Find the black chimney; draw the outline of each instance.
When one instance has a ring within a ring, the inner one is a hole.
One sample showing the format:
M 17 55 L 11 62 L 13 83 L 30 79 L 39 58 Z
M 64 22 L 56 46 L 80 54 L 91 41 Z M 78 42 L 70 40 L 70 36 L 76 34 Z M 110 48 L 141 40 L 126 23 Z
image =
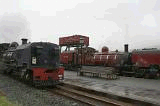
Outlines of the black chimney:
M 21 41 L 22 39 L 22 45 L 25 44 L 27 44 L 27 40 L 29 39 L 22 38 Z
M 125 44 L 124 47 L 124 52 L 128 52 L 128 44 Z

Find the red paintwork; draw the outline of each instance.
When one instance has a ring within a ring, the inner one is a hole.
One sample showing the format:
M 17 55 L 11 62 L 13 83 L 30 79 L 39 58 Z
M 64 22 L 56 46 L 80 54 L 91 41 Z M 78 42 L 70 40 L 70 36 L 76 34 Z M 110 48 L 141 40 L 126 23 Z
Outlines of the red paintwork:
M 102 53 L 96 53 L 93 55 L 88 54 L 86 55 L 82 54 L 82 64 L 85 65 L 106 65 L 110 66 L 116 64 L 118 60 L 118 56 L 120 56 L 115 52 L 111 53 L 111 52 L 109 53 L 106 52 Z M 64 64 L 69 64 L 69 62 L 71 63 L 73 56 L 73 52 L 74 54 L 74 63 L 76 63 L 76 51 L 69 51 L 65 52 L 62 52 L 60 56 L 61 63 Z M 79 54 L 78 57 L 79 61 L 78 59 L 78 64 L 81 64 L 81 54 Z
M 146 50 L 143 50 L 139 51 L 133 51 L 132 54 L 132 63 L 135 64 L 140 67 L 148 67 L 153 64 L 160 65 L 160 51 L 158 50 L 152 50 L 148 51 Z
M 32 79 L 35 80 L 48 80 L 48 76 L 44 73 L 47 69 L 48 68 L 32 68 L 33 72 L 33 77 L 40 76 L 40 79 L 36 78 L 38 79 Z
M 119 64 L 119 66 L 122 62 L 122 65 L 124 61 L 128 59 L 127 52 L 122 52 L 124 53 L 118 52 L 109 52 L 109 51 L 108 47 L 103 47 L 101 53 L 97 53 L 93 52 L 90 54 L 85 54 L 83 53 L 81 57 L 81 53 L 78 54 L 76 50 L 74 51 L 62 52 L 60 56 L 60 60 L 62 64 L 71 64 L 73 60 L 75 64 L 90 65 L 102 65 L 113 66 Z M 160 65 L 160 50 L 154 49 L 146 50 L 148 49 L 142 49 L 144 50 L 133 51 L 131 54 L 131 62 L 132 64 L 136 64 L 139 67 L 148 67 L 153 64 L 155 64 Z M 89 37 L 87 37 L 79 35 L 76 35 L 72 36 L 59 38 L 59 45 L 62 46 L 72 45 L 76 45 L 80 44 L 80 38 L 83 37 L 84 39 L 84 44 L 88 46 L 89 44 Z M 128 51 L 128 45 L 125 45 L 125 51 Z M 78 63 L 76 63 L 76 58 L 78 55 Z M 73 58 L 74 56 L 74 60 Z
M 48 77 L 52 78 L 52 80 L 59 80 L 58 74 L 59 75 L 63 75 L 64 77 L 64 68 L 62 67 L 57 68 L 59 69 L 53 70 L 49 70 L 46 68 L 32 68 L 33 72 L 33 80 L 48 80 Z M 38 77 L 39 76 L 39 78 L 35 78 Z
M 114 52 L 112 53 L 99 53 L 94 55 L 95 57 L 94 56 L 95 60 L 94 58 L 95 64 L 96 65 L 98 64 L 101 65 L 99 64 L 111 66 L 116 64 L 118 59 L 117 56 L 118 58 L 118 54 Z
M 70 61 L 72 61 L 72 56 L 74 52 L 75 51 L 71 51 L 69 52 L 62 52 L 60 56 L 60 62 L 64 64 L 69 64 Z
M 58 75 L 63 75 L 64 77 L 64 67 L 59 67 L 58 71 Z
M 107 52 L 108 54 L 109 48 L 105 46 L 102 48 L 102 52 Z
M 80 38 L 82 37 L 84 40 L 84 45 L 89 46 L 89 37 L 84 36 L 80 35 L 72 35 L 74 36 L 64 37 L 59 38 L 59 45 L 62 46 L 73 45 L 80 44 Z

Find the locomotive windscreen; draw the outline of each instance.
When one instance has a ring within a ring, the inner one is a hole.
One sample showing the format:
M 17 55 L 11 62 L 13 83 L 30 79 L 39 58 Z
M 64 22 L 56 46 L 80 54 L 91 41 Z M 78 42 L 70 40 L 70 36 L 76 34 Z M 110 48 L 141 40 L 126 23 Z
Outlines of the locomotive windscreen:
M 32 56 L 31 54 L 32 66 L 41 66 L 51 68 L 56 68 L 59 64 L 59 50 L 58 46 L 48 45 L 40 45 L 42 46 L 38 46 L 32 47 L 31 52 Z

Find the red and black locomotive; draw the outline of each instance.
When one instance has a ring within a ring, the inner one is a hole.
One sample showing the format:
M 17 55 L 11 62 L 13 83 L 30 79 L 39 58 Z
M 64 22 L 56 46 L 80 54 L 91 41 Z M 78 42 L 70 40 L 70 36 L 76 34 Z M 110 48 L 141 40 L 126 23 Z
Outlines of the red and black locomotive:
M 148 78 L 152 77 L 156 78 L 160 78 L 160 50 L 155 48 L 144 48 L 146 49 L 133 50 L 132 52 L 128 53 L 127 54 L 125 60 L 123 57 L 121 60 L 121 67 L 119 68 L 120 72 L 120 74 L 125 75 L 134 75 L 136 77 L 141 77 Z
M 59 46 L 55 44 L 47 42 L 39 42 L 27 43 L 27 39 L 22 39 L 22 45 L 18 46 L 18 43 L 15 42 L 10 44 L 10 46 L 8 50 L 6 50 L 2 57 L 2 63 L 4 67 L 3 72 L 5 73 L 14 75 L 25 81 L 30 82 L 35 85 L 38 86 L 45 85 L 43 86 L 55 85 L 59 83 L 64 77 L 64 68 L 60 66 L 59 59 Z

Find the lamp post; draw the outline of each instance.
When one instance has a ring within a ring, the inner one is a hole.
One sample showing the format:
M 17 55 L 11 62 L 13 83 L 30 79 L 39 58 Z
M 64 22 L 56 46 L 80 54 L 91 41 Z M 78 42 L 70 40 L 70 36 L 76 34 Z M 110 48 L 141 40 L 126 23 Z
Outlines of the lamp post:
M 82 37 L 80 37 L 80 41 L 81 49 L 81 69 L 82 67 L 82 47 L 84 43 L 84 38 Z

